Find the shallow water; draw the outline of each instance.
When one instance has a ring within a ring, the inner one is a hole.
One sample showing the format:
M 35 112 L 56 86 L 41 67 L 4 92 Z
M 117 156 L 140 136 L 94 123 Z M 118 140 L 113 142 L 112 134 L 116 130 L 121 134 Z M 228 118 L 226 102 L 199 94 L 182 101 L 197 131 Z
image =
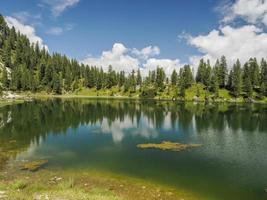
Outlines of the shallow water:
M 9 163 L 20 160 L 31 160 L 43 158 L 49 159 L 49 163 L 46 167 L 52 170 L 56 169 L 75 170 L 79 172 L 94 170 L 104 171 L 122 175 L 140 178 L 153 182 L 187 190 L 211 199 L 267 199 L 267 194 L 264 190 L 267 186 L 267 105 L 236 105 L 222 104 L 205 106 L 201 104 L 148 101 L 115 100 L 77 99 L 57 99 L 30 102 L 17 105 L 7 106 L 0 108 L 0 146 L 1 152 L 0 165 L 2 169 Z M 141 143 L 157 143 L 164 141 L 203 144 L 201 147 L 180 152 L 170 152 L 153 149 L 141 150 L 135 146 Z

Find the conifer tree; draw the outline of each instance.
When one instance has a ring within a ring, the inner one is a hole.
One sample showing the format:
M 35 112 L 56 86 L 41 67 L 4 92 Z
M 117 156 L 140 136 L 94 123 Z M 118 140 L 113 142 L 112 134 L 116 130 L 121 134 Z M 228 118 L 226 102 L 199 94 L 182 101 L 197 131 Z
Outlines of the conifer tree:
M 177 70 L 173 70 L 172 74 L 171 75 L 171 83 L 173 86 L 177 85 L 178 79 L 178 75 L 176 71 Z
M 232 82 L 231 89 L 233 90 L 233 94 L 236 98 L 237 97 L 240 95 L 242 88 L 242 74 L 241 65 L 239 60 L 237 60 L 233 67 L 232 74 Z

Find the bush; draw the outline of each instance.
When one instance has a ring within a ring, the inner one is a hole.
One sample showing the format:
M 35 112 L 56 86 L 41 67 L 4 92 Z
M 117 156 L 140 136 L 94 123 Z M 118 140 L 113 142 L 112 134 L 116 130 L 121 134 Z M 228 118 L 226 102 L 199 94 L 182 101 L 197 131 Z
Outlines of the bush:
M 157 93 L 155 88 L 153 87 L 145 87 L 142 89 L 141 96 L 143 98 L 154 98 L 155 97 Z

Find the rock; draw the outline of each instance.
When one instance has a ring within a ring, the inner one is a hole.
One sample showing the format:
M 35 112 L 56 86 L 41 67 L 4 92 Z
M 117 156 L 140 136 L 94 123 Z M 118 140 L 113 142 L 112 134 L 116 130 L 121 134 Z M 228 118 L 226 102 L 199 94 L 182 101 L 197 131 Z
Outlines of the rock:
M 196 96 L 194 96 L 193 99 L 193 101 L 197 101 L 195 102 L 199 101 L 199 98 Z
M 167 196 L 168 195 L 170 196 L 174 194 L 171 192 L 167 192 Z
M 4 199 L 7 198 L 6 191 L 0 191 L 0 199 Z
M 35 200 L 49 200 L 50 199 L 48 195 L 49 194 L 35 194 L 33 198 Z
M 53 182 L 57 182 L 62 180 L 63 178 L 55 176 L 56 177 L 51 178 L 49 181 Z
M 142 189 L 146 189 L 146 186 L 142 186 Z

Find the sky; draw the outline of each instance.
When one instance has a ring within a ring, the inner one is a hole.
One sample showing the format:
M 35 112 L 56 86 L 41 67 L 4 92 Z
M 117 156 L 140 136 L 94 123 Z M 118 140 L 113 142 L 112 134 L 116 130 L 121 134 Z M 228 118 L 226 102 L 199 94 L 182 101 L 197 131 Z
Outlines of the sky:
M 244 63 L 251 57 L 255 57 L 259 60 L 267 55 L 267 0 L 133 0 L 30 0 L 0 0 L 0 12 L 5 18 L 10 27 L 14 26 L 16 30 L 28 36 L 31 42 L 37 42 L 51 52 L 57 52 L 68 56 L 88 65 L 100 66 L 107 70 L 109 64 L 116 70 L 123 70 L 127 72 L 140 68 L 144 74 L 158 66 L 165 68 L 165 73 L 170 74 L 173 69 L 178 69 L 186 63 L 195 68 L 201 58 L 208 59 L 213 63 L 224 54 L 227 58 L 229 67 L 239 58 Z

